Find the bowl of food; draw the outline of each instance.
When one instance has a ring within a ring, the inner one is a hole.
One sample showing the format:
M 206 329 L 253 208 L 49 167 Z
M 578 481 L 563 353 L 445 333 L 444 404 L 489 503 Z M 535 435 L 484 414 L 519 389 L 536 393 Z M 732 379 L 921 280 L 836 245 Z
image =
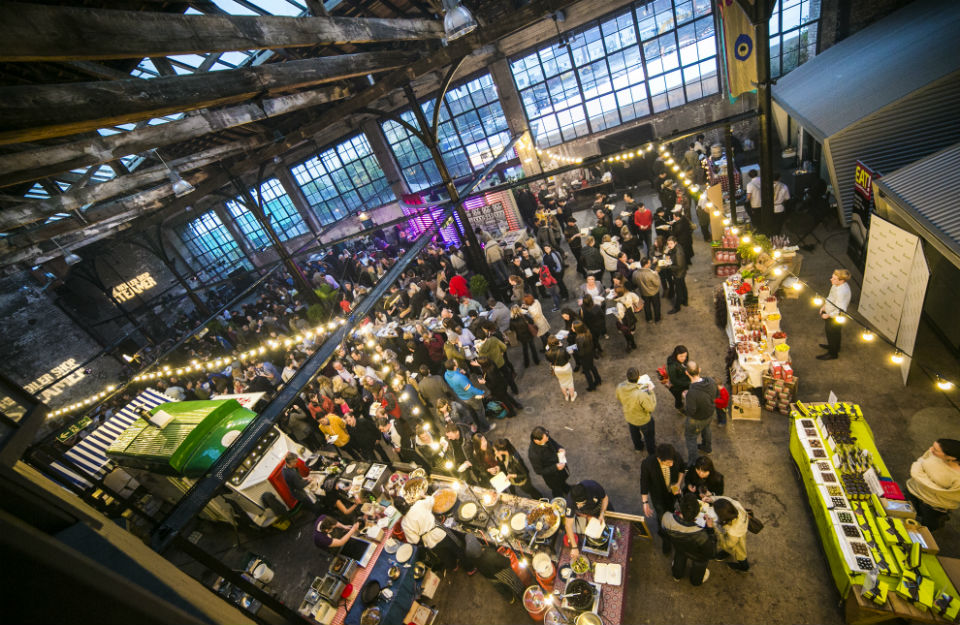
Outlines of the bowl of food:
M 450 511 L 457 502 L 457 492 L 449 488 L 444 488 L 437 491 L 433 494 L 434 500 L 432 510 L 434 514 L 444 514 Z
M 573 572 L 577 575 L 585 575 L 590 569 L 590 563 L 586 556 L 581 554 L 576 559 L 571 562 L 570 566 Z

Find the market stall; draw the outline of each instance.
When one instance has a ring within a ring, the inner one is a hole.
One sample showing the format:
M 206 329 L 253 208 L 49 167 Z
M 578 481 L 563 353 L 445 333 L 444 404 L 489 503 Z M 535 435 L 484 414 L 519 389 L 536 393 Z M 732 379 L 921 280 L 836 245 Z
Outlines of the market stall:
M 935 544 L 927 530 L 916 523 L 914 511 L 891 476 L 878 451 L 871 431 L 858 405 L 849 403 L 806 404 L 797 401 L 790 436 L 790 452 L 798 468 L 833 580 L 846 603 L 847 623 L 877 622 L 899 618 L 930 623 L 953 622 L 960 613 L 960 596 L 937 557 Z
M 106 457 L 129 472 L 152 493 L 171 502 L 177 501 L 193 484 L 195 479 L 203 475 L 256 417 L 256 413 L 244 407 L 235 398 L 202 401 L 157 403 L 151 407 L 141 407 L 135 420 L 129 422 L 104 451 Z M 273 523 L 288 510 L 296 505 L 279 473 L 284 458 L 289 451 L 306 458 L 311 452 L 291 439 L 278 428 L 272 428 L 261 439 L 253 451 L 226 482 L 228 493 L 214 498 L 204 510 L 204 517 L 218 521 L 233 522 L 235 513 L 243 513 L 255 525 L 264 527 Z

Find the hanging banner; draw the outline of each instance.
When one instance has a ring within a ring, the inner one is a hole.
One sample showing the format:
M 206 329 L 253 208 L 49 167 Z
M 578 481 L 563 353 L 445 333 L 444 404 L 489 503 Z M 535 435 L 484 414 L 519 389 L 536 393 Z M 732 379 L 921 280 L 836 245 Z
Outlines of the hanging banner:
M 716 0 L 716 7 L 721 19 L 721 30 L 727 83 L 730 99 L 734 100 L 744 93 L 755 91 L 758 80 L 756 57 L 755 29 L 737 0 Z
M 878 173 L 861 161 L 857 161 L 854 174 L 854 194 L 847 253 L 861 271 L 864 269 L 867 241 L 871 215 L 875 212 L 873 192 L 873 182 L 880 177 Z
M 875 215 L 871 221 L 863 283 L 858 308 L 859 313 L 882 334 L 893 343 L 897 341 L 905 301 L 914 268 L 914 260 L 919 244 L 918 237 Z
M 925 294 L 930 274 L 922 247 L 922 243 L 917 240 L 913 260 L 908 278 L 896 341 L 897 348 L 904 354 L 913 354 L 917 333 L 925 299 Z M 901 372 L 904 385 L 907 383 L 912 357 L 905 356 L 901 365 Z

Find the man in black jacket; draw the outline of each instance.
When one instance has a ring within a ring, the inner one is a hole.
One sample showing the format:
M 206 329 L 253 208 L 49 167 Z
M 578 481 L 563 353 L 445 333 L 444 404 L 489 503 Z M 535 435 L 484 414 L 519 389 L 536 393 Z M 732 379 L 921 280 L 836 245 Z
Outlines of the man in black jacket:
M 687 417 L 684 429 L 684 433 L 687 450 L 687 461 L 692 466 L 699 456 L 698 450 L 708 454 L 712 452 L 712 435 L 710 427 L 711 420 L 716 411 L 714 401 L 718 394 L 717 384 L 710 378 L 701 376 L 700 366 L 693 361 L 688 361 L 686 369 L 686 373 L 690 380 L 690 387 L 685 393 L 685 406 L 684 411 Z M 698 437 L 702 437 L 702 445 L 697 444 Z
M 706 527 L 702 528 L 694 523 L 700 511 L 700 503 L 696 494 L 687 492 L 680 498 L 680 513 L 671 511 L 665 512 L 660 523 L 661 533 L 665 540 L 669 540 L 674 549 L 674 557 L 672 567 L 672 574 L 675 581 L 681 581 L 687 567 L 687 561 L 690 561 L 690 580 L 693 586 L 699 586 L 709 578 L 708 562 L 717 556 L 717 542 L 713 527 L 713 518 L 706 516 Z
M 389 457 L 379 443 L 382 437 L 376 423 L 370 418 L 357 418 L 351 413 L 347 413 L 344 417 L 345 426 L 350 438 L 347 446 L 350 451 L 357 454 L 366 461 L 375 462 L 378 458 L 382 463 L 391 464 Z
M 546 485 L 550 488 L 552 497 L 564 496 L 571 489 L 567 482 L 569 472 L 566 463 L 565 450 L 553 439 L 549 435 L 548 431 L 541 426 L 537 426 L 532 431 L 530 436 L 531 442 L 528 450 L 528 454 L 533 470 L 543 478 Z
M 581 251 L 580 262 L 584 271 L 587 276 L 593 275 L 599 279 L 604 269 L 603 259 L 600 252 L 596 246 L 596 239 L 592 236 L 587 236 L 585 245 Z
M 684 462 L 672 445 L 663 443 L 657 446 L 655 454 L 646 457 L 641 463 L 641 494 L 645 516 L 656 518 L 658 522 L 662 519 L 665 512 L 672 512 L 675 506 L 676 498 L 680 490 L 680 480 L 685 468 Z M 663 540 L 663 553 L 668 554 L 670 550 L 670 544 L 668 540 Z
M 582 242 L 583 236 L 580 232 L 580 229 L 575 218 L 569 217 L 566 221 L 566 225 L 564 229 L 564 236 L 577 263 L 577 271 L 581 276 L 585 277 L 585 272 L 582 266 L 581 260 Z

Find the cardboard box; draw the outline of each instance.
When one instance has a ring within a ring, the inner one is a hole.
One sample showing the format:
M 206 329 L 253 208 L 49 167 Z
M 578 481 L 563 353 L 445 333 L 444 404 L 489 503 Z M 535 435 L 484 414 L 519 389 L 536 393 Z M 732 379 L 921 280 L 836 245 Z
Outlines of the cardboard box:
M 440 578 L 431 570 L 428 569 L 423 579 L 421 596 L 432 599 L 440 583 Z
M 905 519 L 916 519 L 916 512 L 912 504 L 908 501 L 903 501 L 889 500 L 885 498 L 880 498 L 885 512 L 887 516 Z
M 741 393 L 733 396 L 731 407 L 731 419 L 761 421 L 761 414 L 760 403 L 757 397 L 750 393 Z
M 434 610 L 415 601 L 414 601 L 406 616 L 404 617 L 403 622 L 408 624 L 412 623 L 418 625 L 427 625 L 433 622 L 436 614 Z

